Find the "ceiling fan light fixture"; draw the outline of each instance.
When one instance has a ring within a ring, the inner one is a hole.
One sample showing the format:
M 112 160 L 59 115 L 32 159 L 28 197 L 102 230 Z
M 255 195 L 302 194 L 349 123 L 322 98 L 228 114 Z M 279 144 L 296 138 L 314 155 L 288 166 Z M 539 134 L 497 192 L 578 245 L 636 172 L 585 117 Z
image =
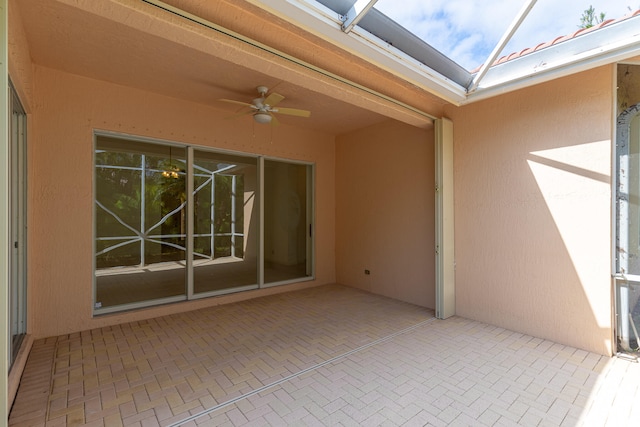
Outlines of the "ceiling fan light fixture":
M 263 124 L 267 124 L 271 123 L 272 118 L 270 114 L 262 112 L 258 112 L 253 115 L 254 120 L 258 123 Z

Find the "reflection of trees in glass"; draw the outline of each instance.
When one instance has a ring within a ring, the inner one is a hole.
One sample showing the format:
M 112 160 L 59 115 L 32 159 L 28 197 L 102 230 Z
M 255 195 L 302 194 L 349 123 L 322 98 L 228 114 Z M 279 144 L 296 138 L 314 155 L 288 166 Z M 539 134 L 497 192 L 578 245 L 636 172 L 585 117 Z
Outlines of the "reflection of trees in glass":
M 96 264 L 97 268 L 146 264 L 184 259 L 184 243 L 186 219 L 184 205 L 186 198 L 184 173 L 180 173 L 177 178 L 165 178 L 161 172 L 170 165 L 164 156 L 147 156 L 137 153 L 123 153 L 99 150 L 96 154 L 96 233 L 97 239 L 120 237 L 120 239 L 96 240 Z M 141 259 L 141 244 L 144 244 L 144 260 Z M 117 248 L 101 253 L 105 249 L 113 246 Z M 141 197 L 144 179 L 144 199 Z M 144 215 L 140 215 L 144 203 Z
M 96 267 L 101 268 L 115 266 L 124 266 L 140 264 L 140 244 L 135 231 L 140 229 L 141 222 L 140 209 L 141 174 L 140 166 L 141 156 L 137 154 L 106 152 L 96 152 L 96 159 L 96 223 L 96 238 L 119 236 L 129 237 L 128 239 L 112 240 L 96 240 L 96 247 Z M 123 245 L 99 255 L 99 253 L 107 248 L 119 244 Z M 111 168 L 110 165 L 121 165 L 123 168 Z M 107 212 L 105 208 L 112 212 Z
M 243 232 L 244 205 L 243 207 L 244 182 L 243 175 L 233 175 L 213 174 L 213 194 L 210 180 L 207 185 L 201 186 L 209 179 L 204 177 L 194 177 L 194 187 L 201 190 L 196 192 L 194 200 L 195 216 L 194 228 L 196 236 L 194 240 L 194 252 L 201 254 L 211 256 L 212 241 L 210 237 L 213 232 L 213 258 L 235 255 L 237 257 L 243 257 L 242 237 L 233 234 Z M 232 252 L 232 241 L 235 241 L 235 250 Z M 234 190 L 234 177 L 235 179 L 235 193 Z M 235 221 L 233 216 L 235 212 Z
M 216 175 L 215 182 L 214 233 L 224 235 L 215 239 L 215 257 L 232 256 L 243 257 L 242 245 L 242 241 L 234 235 L 243 232 L 243 197 L 239 197 L 244 194 L 244 181 L 242 175 Z
M 186 177 L 183 160 L 155 154 L 130 153 L 98 149 L 96 153 L 96 268 L 153 264 L 159 262 L 183 260 L 185 256 L 187 215 L 186 204 Z M 199 165 L 194 174 L 194 251 L 197 257 L 213 258 L 230 256 L 243 257 L 244 199 L 244 175 L 222 174 L 221 170 L 234 169 L 234 165 L 211 162 Z M 176 171 L 178 175 L 165 172 Z

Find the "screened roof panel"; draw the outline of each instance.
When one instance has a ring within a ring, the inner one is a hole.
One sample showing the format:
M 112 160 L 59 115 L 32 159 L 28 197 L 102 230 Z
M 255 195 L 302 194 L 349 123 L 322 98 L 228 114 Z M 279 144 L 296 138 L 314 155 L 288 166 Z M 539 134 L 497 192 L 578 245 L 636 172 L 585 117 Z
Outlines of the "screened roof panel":
M 447 101 L 458 105 L 474 101 L 602 65 L 618 62 L 640 55 L 640 4 L 628 6 L 626 0 L 502 0 L 471 1 L 466 0 L 334 0 L 264 0 L 260 1 L 285 18 L 401 78 Z M 592 4 L 593 10 L 590 30 L 581 29 L 582 19 Z
M 520 10 L 530 0 L 488 0 L 481 2 L 470 2 L 466 0 L 408 0 L 400 2 L 396 0 L 377 0 L 372 8 L 357 25 L 457 83 L 466 86 L 468 71 L 476 69 L 484 63 Z M 499 56 L 503 56 L 529 48 L 578 30 L 585 10 L 591 6 L 595 9 L 594 24 L 601 20 L 601 13 L 605 13 L 605 19 L 617 19 L 640 7 L 640 2 L 630 6 L 628 0 L 562 0 L 537 0 L 533 8 Z M 346 15 L 357 0 L 317 0 L 323 5 L 341 15 Z
M 402 25 L 421 39 L 449 57 L 467 70 L 473 70 L 484 63 L 518 13 L 529 0 L 488 0 L 481 2 L 471 2 L 463 0 L 433 0 L 429 1 L 411 0 L 400 2 L 393 0 L 378 0 L 374 7 Z M 574 32 L 580 28 L 582 15 L 591 5 L 595 9 L 594 24 L 600 21 L 603 12 L 606 19 L 616 19 L 640 7 L 640 1 L 630 2 L 626 0 L 537 0 L 529 14 L 500 55 L 507 55 Z
M 396 48 L 464 87 L 468 85 L 471 80 L 471 74 L 467 70 L 408 30 L 374 8 L 365 15 L 360 22 L 359 26 Z

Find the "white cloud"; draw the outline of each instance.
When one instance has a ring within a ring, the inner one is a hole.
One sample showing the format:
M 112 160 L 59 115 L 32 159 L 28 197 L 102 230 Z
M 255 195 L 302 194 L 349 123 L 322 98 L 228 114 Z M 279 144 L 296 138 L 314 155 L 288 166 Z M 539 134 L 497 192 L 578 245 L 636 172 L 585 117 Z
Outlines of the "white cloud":
M 466 68 L 472 69 L 484 62 L 526 1 L 522 0 L 488 0 L 480 1 L 458 0 L 405 0 L 401 2 L 396 0 L 379 0 L 375 7 Z M 640 0 L 538 0 L 527 18 L 501 55 L 522 50 L 578 30 L 582 13 L 592 4 L 598 14 L 602 12 L 606 13 L 606 19 L 613 19 L 621 17 L 628 13 L 630 8 L 634 10 L 640 9 Z

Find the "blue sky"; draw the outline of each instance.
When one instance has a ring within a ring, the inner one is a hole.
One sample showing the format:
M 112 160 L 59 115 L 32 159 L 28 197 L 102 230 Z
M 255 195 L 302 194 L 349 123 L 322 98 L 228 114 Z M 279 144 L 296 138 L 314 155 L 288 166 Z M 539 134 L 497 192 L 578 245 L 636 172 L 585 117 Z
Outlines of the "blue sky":
M 472 69 L 482 64 L 486 59 L 525 3 L 525 0 L 397 0 L 379 0 L 375 7 L 454 60 L 467 69 Z M 640 0 L 538 0 L 526 20 L 521 26 L 501 56 L 574 32 L 578 29 L 582 12 L 592 4 L 597 13 L 604 12 L 607 19 L 619 18 L 629 13 L 629 8 L 634 11 L 640 9 Z

